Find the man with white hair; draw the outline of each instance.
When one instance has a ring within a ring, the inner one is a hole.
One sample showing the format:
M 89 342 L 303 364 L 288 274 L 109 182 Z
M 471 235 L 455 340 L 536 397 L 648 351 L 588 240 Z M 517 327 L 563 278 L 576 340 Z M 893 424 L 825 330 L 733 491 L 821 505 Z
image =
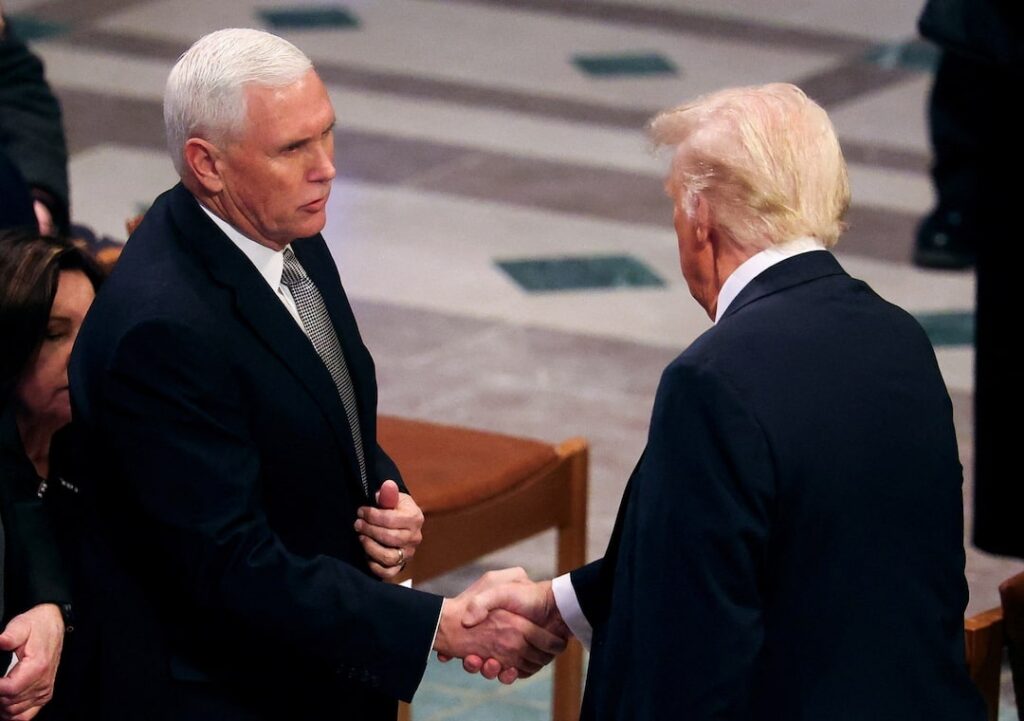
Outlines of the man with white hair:
M 166 82 L 165 113 L 169 149 L 182 183 L 158 198 L 131 239 L 80 333 L 69 373 L 84 472 L 83 492 L 96 520 L 84 549 L 92 587 L 79 626 L 94 650 L 82 718 L 151 719 L 395 719 L 397 699 L 411 699 L 432 648 L 449 656 L 498 653 L 503 664 L 527 676 L 564 647 L 564 640 L 509 612 L 478 634 L 459 622 L 470 592 L 451 600 L 379 581 L 398 575 L 420 542 L 423 514 L 403 486 L 398 470 L 376 441 L 377 389 L 373 367 L 321 232 L 333 178 L 334 108 L 309 59 L 288 42 L 262 31 L 235 29 L 207 34 L 182 55 Z
M 692 294 L 715 324 L 666 368 L 657 391 L 646 449 L 631 477 L 605 557 L 552 582 L 520 581 L 492 588 L 470 602 L 468 622 L 486 618 L 490 608 L 507 608 L 553 627 L 564 622 L 584 641 L 593 639 L 582 719 L 787 719 L 982 719 L 985 712 L 966 672 L 962 623 L 967 597 L 962 539 L 961 472 L 950 401 L 928 339 L 913 318 L 846 274 L 832 254 L 850 198 L 846 167 L 826 113 L 791 84 L 723 90 L 656 116 L 649 127 L 655 143 L 675 149 L 665 191 L 672 200 L 682 271 Z M 480 668 L 481 659 L 466 659 L 468 670 Z

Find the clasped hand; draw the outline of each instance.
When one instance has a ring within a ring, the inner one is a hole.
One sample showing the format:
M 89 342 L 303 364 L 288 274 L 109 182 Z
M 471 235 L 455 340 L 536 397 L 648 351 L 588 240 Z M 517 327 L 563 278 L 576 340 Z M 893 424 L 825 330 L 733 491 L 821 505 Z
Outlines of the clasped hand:
M 391 579 L 398 575 L 413 556 L 423 537 L 421 531 L 424 520 L 422 511 L 411 496 L 400 492 L 394 480 L 385 480 L 376 496 L 377 507 L 365 506 L 358 509 L 354 528 L 363 547 L 371 572 L 383 579 Z
M 551 592 L 549 580 L 534 584 L 520 567 L 487 573 L 456 598 L 445 600 L 434 648 L 442 661 L 460 657 L 466 670 L 508 684 L 519 678 L 526 678 L 535 673 L 565 649 L 570 633 L 561 618 Z

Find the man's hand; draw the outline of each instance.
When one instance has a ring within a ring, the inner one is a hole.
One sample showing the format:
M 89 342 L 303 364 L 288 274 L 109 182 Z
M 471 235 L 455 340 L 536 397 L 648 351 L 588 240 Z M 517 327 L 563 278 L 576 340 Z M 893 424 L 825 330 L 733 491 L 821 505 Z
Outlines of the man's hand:
M 0 649 L 13 652 L 20 659 L 9 675 L 0 680 L 0 719 L 7 721 L 26 721 L 34 717 L 52 697 L 54 681 L 62 650 L 65 627 L 59 608 L 53 604 L 40 604 L 12 619 L 0 637 Z
M 393 578 L 403 570 L 407 561 L 415 555 L 416 549 L 422 540 L 423 513 L 411 496 L 400 492 L 396 483 L 390 479 L 382 484 L 376 498 L 378 508 L 366 506 L 359 508 L 354 526 L 368 559 L 370 569 L 379 577 L 385 579 Z
M 550 581 L 532 582 L 521 569 L 509 569 L 491 574 L 490 582 L 483 586 L 469 600 L 463 619 L 464 626 L 471 628 L 484 620 L 494 609 L 503 609 L 524 617 L 541 627 L 565 640 L 572 635 L 562 618 L 552 593 Z M 485 659 L 477 655 L 471 655 L 463 658 L 463 668 L 472 674 L 479 672 L 488 679 L 502 672 L 498 661 L 494 658 Z
M 474 598 L 488 588 L 497 585 L 509 574 L 526 574 L 519 568 L 486 575 L 457 597 L 444 602 L 434 648 L 442 658 L 463 658 L 488 659 L 487 663 L 480 662 L 480 669 L 487 678 L 497 678 L 504 683 L 512 683 L 515 679 L 528 677 L 550 662 L 554 656 L 564 650 L 566 643 L 565 637 L 552 632 L 519 615 L 497 608 L 490 612 L 482 611 L 483 606 L 476 603 L 471 628 L 463 621 Z M 509 582 L 509 586 L 533 584 L 528 582 Z

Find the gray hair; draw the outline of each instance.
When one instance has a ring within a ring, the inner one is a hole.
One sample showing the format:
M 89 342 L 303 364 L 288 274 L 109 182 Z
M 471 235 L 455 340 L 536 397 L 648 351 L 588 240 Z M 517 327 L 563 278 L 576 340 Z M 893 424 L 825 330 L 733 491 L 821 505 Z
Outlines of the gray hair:
M 649 134 L 656 144 L 677 147 L 672 167 L 672 185 L 689 213 L 693 212 L 697 194 L 706 198 L 713 208 L 716 225 L 740 246 L 758 250 L 804 236 L 815 237 L 831 249 L 845 228 L 843 220 L 851 199 L 845 161 L 832 125 L 825 111 L 794 85 L 778 84 L 722 90 L 657 115 L 649 124 Z
M 247 110 L 244 86 L 251 83 L 273 87 L 289 85 L 301 79 L 313 66 L 309 58 L 291 43 L 277 36 L 255 29 L 232 28 L 212 32 L 199 39 L 181 56 L 171 71 L 165 87 L 164 100 L 164 119 L 168 149 L 179 176 L 184 177 L 185 165 L 183 151 L 185 143 L 190 137 L 201 137 L 212 142 L 222 142 L 243 129 Z

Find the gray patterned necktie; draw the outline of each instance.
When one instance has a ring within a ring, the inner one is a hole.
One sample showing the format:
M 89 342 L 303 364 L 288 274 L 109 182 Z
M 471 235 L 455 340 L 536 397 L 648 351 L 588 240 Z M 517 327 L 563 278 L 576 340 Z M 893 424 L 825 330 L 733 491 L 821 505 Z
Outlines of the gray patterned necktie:
M 330 374 L 338 391 L 353 436 L 363 490 L 369 495 L 366 465 L 353 383 L 336 333 L 332 324 L 322 296 L 290 248 L 284 249 L 284 265 L 281 282 L 289 288 L 308 337 Z

